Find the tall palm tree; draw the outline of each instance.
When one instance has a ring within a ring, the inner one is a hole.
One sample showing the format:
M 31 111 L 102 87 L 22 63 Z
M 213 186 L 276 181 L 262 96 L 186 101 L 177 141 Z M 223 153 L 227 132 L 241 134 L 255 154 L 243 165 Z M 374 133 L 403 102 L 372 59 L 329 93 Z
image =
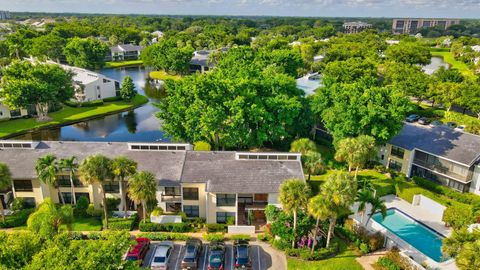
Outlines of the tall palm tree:
M 374 214 L 378 211 L 381 213 L 382 217 L 382 219 L 385 219 L 387 215 L 387 208 L 384 201 L 381 198 L 372 196 L 370 201 L 369 202 L 371 206 L 371 209 L 368 215 L 368 218 L 366 222 L 365 226 L 367 226 L 370 220 Z
M 126 178 L 130 177 L 137 172 L 137 163 L 129 158 L 121 156 L 113 159 L 112 164 L 113 173 L 119 180 L 119 184 L 123 208 L 124 208 L 124 218 L 128 217 L 127 216 L 127 193 L 125 189 L 125 182 Z
M 312 174 L 316 174 L 324 170 L 324 162 L 320 153 L 313 151 L 308 151 L 304 157 L 303 161 L 303 165 L 305 170 L 308 174 L 308 180 L 306 181 L 310 181 L 311 177 Z
M 362 214 L 362 222 L 363 220 L 363 216 L 364 216 L 367 204 L 372 200 L 373 195 L 370 190 L 366 189 L 361 189 L 363 190 L 359 190 L 356 197 L 356 202 L 358 202 L 359 203 L 357 211 Z
M 285 181 L 280 187 L 279 201 L 280 201 L 282 205 L 284 210 L 288 213 L 293 215 L 294 223 L 293 221 L 294 238 L 292 241 L 292 248 L 295 248 L 295 243 L 297 223 L 297 214 L 299 210 L 307 208 L 308 201 L 310 194 L 310 189 L 308 185 L 302 180 L 293 178 Z
M 308 152 L 311 151 L 316 151 L 317 149 L 316 143 L 307 138 L 299 138 L 301 139 L 294 140 L 291 144 L 290 152 L 298 152 L 304 155 Z
M 346 138 L 341 140 L 336 148 L 335 159 L 340 162 L 347 162 L 348 166 L 348 170 L 350 173 L 354 167 L 355 169 L 355 179 L 357 178 L 358 172 L 360 168 L 364 166 L 367 162 L 375 156 L 376 152 L 375 140 L 373 137 L 366 135 L 361 135 L 355 138 Z
M 135 202 L 139 202 L 142 204 L 143 214 L 143 221 L 145 224 L 146 216 L 146 210 L 147 212 L 146 205 L 147 201 L 155 199 L 156 195 L 156 183 L 154 174 L 150 172 L 144 171 L 140 171 L 133 175 L 129 180 L 129 184 L 128 191 L 129 195 Z
M 320 220 L 324 220 L 333 215 L 331 207 L 331 202 L 327 201 L 327 198 L 321 195 L 314 196 L 316 197 L 311 198 L 308 204 L 308 210 L 309 214 L 315 218 L 316 222 L 314 234 L 313 238 L 314 238 L 312 246 L 311 253 L 313 254 L 315 247 L 317 243 L 316 236 L 317 238 L 317 233 L 319 226 Z
M 100 154 L 96 154 L 88 157 L 82 162 L 79 168 L 80 180 L 83 183 L 88 185 L 95 184 L 99 184 L 100 186 L 103 197 L 102 201 L 103 205 L 104 214 L 105 222 L 105 226 L 108 230 L 108 211 L 107 207 L 106 196 L 104 186 L 105 181 L 109 180 L 114 178 L 112 171 L 112 161 L 108 158 Z
M 74 183 L 74 177 L 78 170 L 78 164 L 76 161 L 76 157 L 74 156 L 69 157 L 71 158 L 67 158 L 61 159 L 59 163 L 58 163 L 61 170 L 68 171 L 69 173 L 70 182 L 71 186 L 72 202 L 75 206 L 76 204 L 75 190 Z
M 56 188 L 61 201 L 64 206 L 65 203 L 64 198 L 60 190 L 57 180 L 57 176 L 60 170 L 57 162 L 56 161 L 56 156 L 51 154 L 44 155 L 46 156 L 41 157 L 37 160 L 35 168 L 38 179 L 42 182 L 48 185 Z
M 12 176 L 9 168 L 6 164 L 2 163 L 0 163 L 0 190 L 6 189 L 7 188 L 11 186 L 13 181 L 12 178 Z M 2 221 L 5 222 L 5 217 L 4 212 L 3 201 L 0 201 L 0 210 L 2 218 Z

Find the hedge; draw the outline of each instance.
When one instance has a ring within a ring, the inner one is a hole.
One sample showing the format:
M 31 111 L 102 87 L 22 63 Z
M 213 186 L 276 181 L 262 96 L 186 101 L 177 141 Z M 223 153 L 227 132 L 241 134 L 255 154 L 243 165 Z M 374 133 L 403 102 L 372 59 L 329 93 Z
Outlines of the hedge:
M 377 263 L 381 266 L 387 269 L 388 270 L 401 270 L 400 266 L 395 263 L 394 261 L 389 258 L 385 257 L 380 257 L 382 258 L 379 258 Z
M 106 102 L 111 102 L 123 100 L 122 99 L 120 96 L 116 96 L 114 97 L 104 98 L 103 101 Z
M 108 219 L 109 223 L 109 229 L 114 230 L 126 230 L 130 231 L 134 229 L 138 222 L 138 217 L 139 216 L 135 215 L 134 216 L 124 219 L 126 218 L 110 218 Z
M 205 225 L 207 229 L 207 232 L 211 233 L 212 232 L 225 232 L 227 227 L 225 224 L 210 223 Z
M 102 100 L 98 100 L 82 102 L 72 101 L 69 100 L 64 102 L 67 106 L 74 107 L 95 107 L 100 106 L 104 104 L 104 101 Z
M 213 241 L 223 241 L 225 239 L 224 234 L 220 233 L 206 233 L 208 234 L 203 234 L 203 239 L 210 242 Z
M 33 208 L 29 209 L 26 209 L 20 210 L 9 216 L 5 216 L 5 222 L 4 222 L 0 220 L 0 228 L 9 228 L 18 227 L 26 225 L 27 220 L 30 214 L 34 212 L 36 210 Z
M 185 241 L 191 238 L 191 237 L 185 234 L 177 233 L 167 233 L 153 232 L 149 232 L 147 233 L 140 233 L 136 236 L 140 237 L 144 237 L 148 238 L 153 241 L 164 241 L 168 240 L 175 241 Z
M 250 235 L 246 234 L 234 234 L 227 238 L 229 238 L 229 239 L 234 241 L 237 240 L 241 240 L 250 241 Z
M 330 257 L 338 252 L 338 247 L 339 247 L 337 242 L 332 242 L 330 246 L 327 248 L 321 248 L 317 250 L 315 250 L 312 255 L 310 248 L 301 248 L 303 249 L 287 248 L 285 249 L 285 253 L 287 256 L 294 257 L 299 257 L 304 260 L 316 261 L 326 259 Z
M 143 232 L 187 232 L 191 229 L 187 223 L 169 223 L 161 224 L 155 223 L 148 222 L 144 223 L 140 223 L 139 226 L 139 230 Z

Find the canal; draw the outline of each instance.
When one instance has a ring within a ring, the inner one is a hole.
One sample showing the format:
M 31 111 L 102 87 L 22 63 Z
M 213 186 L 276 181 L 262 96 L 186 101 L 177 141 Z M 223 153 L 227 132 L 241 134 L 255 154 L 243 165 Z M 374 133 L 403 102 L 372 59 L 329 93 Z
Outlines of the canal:
M 31 132 L 10 139 L 24 140 L 85 141 L 108 141 L 117 142 L 121 141 L 144 142 L 151 142 L 168 141 L 164 134 L 160 129 L 161 124 L 159 120 L 154 114 L 159 110 L 153 105 L 159 101 L 163 92 L 149 85 L 147 81 L 148 74 L 148 70 L 140 67 L 131 67 L 129 68 L 107 69 L 99 71 L 104 75 L 121 82 L 123 78 L 128 75 L 133 79 L 137 90 L 140 94 L 145 95 L 149 98 L 149 102 L 143 106 L 131 111 L 105 116 L 91 120 L 85 121 L 70 125 Z

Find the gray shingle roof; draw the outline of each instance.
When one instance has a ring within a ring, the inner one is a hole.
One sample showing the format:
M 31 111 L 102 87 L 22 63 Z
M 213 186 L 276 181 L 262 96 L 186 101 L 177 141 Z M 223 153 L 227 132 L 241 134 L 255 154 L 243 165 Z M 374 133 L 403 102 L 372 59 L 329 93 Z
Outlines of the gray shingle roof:
M 468 166 L 473 165 L 480 157 L 480 136 L 474 135 L 469 133 L 457 131 L 445 126 L 431 127 L 414 124 L 406 123 L 398 135 L 393 138 L 390 143 L 408 150 L 418 149 Z
M 296 178 L 304 179 L 303 172 L 300 161 L 291 161 L 235 160 L 235 152 L 199 152 L 189 151 L 187 154 L 181 180 L 184 183 L 207 183 L 207 191 L 212 192 L 224 192 L 261 193 L 273 193 L 278 192 L 280 185 L 287 179 L 295 177 Z
M 111 47 L 110 48 L 111 52 L 118 52 L 135 51 L 142 51 L 143 49 L 143 47 L 141 46 L 129 44 L 119 44 L 119 45 Z

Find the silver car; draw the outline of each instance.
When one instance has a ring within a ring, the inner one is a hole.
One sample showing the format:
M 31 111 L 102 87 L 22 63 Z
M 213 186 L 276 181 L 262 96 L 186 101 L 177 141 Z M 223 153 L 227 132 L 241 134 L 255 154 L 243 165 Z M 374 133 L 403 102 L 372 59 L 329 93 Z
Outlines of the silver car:
M 163 241 L 156 247 L 155 251 L 151 265 L 150 269 L 156 269 L 167 270 L 169 261 L 174 248 L 174 243 L 170 241 Z

